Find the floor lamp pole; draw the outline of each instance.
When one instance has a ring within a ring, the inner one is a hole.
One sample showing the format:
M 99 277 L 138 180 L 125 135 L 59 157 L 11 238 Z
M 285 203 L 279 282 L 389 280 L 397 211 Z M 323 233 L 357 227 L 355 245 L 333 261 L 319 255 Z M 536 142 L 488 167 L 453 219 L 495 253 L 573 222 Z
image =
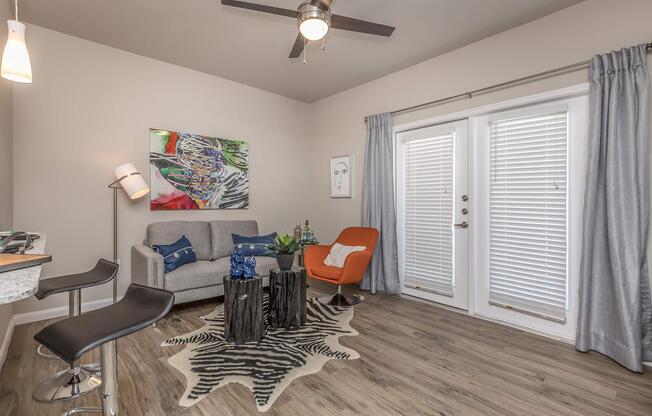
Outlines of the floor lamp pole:
M 118 187 L 114 185 L 113 190 L 113 260 L 116 264 L 118 261 L 118 254 L 117 250 L 118 240 Z M 118 281 L 118 276 L 117 274 L 113 280 L 113 303 L 117 303 Z
M 118 191 L 121 188 L 132 200 L 140 198 L 149 193 L 149 188 L 136 168 L 130 162 L 117 167 L 114 171 L 114 174 L 117 179 L 107 186 L 113 190 L 113 260 L 117 265 L 118 261 Z M 118 274 L 113 280 L 113 303 L 116 303 L 118 298 Z

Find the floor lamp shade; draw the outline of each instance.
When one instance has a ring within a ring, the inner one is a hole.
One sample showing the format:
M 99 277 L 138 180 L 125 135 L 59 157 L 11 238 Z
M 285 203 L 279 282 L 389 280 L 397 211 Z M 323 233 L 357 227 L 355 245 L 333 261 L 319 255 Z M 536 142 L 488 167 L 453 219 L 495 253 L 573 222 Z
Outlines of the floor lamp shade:
M 32 74 L 30 58 L 25 41 L 25 25 L 15 20 L 8 20 L 8 38 L 4 50 L 2 58 L 2 63 L 0 72 L 2 77 L 9 80 L 22 83 L 32 83 Z
M 149 194 L 149 188 L 141 175 L 132 163 L 126 163 L 115 168 L 114 173 L 116 178 L 120 183 L 120 185 L 131 199 L 137 199 Z

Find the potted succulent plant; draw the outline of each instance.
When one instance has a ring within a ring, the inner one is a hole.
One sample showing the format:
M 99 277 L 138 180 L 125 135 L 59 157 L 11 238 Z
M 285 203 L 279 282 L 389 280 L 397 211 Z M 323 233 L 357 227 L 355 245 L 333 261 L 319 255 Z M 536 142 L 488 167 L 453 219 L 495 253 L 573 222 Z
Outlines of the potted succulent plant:
M 265 247 L 270 251 L 276 254 L 277 261 L 278 265 L 281 270 L 287 270 L 291 269 L 294 261 L 295 253 L 299 248 L 299 245 L 295 237 L 285 234 L 283 235 L 278 235 L 272 244 L 269 244 Z

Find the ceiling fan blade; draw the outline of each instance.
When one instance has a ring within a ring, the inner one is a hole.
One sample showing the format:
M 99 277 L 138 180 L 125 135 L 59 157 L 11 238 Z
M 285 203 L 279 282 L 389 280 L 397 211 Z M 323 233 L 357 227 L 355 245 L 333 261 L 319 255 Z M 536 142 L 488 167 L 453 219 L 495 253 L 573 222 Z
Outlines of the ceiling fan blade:
M 276 7 L 246 2 L 235 0 L 221 0 L 221 5 L 229 6 L 251 10 L 273 14 L 289 17 L 296 18 L 298 15 L 298 11 L 296 10 L 285 9 Z
M 357 19 L 338 15 L 332 15 L 331 20 L 331 28 L 378 35 L 387 37 L 391 36 L 395 29 L 394 27 Z
M 303 36 L 302 36 L 300 32 L 297 36 L 297 37 L 290 53 L 289 58 L 298 58 L 301 54 L 302 53 L 305 46 L 305 40 Z

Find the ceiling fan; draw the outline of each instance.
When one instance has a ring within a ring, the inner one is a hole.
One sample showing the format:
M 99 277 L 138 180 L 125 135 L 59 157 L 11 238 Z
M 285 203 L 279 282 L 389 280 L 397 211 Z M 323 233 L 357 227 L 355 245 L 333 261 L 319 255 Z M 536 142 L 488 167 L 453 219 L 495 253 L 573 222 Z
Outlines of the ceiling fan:
M 315 41 L 323 38 L 330 28 L 345 30 L 388 37 L 392 35 L 394 27 L 334 14 L 331 11 L 334 0 L 310 0 L 302 2 L 296 10 L 287 9 L 235 0 L 221 0 L 223 5 L 263 12 L 289 17 L 296 18 L 299 31 L 298 35 L 290 52 L 289 58 L 296 58 L 300 56 L 308 41 Z

